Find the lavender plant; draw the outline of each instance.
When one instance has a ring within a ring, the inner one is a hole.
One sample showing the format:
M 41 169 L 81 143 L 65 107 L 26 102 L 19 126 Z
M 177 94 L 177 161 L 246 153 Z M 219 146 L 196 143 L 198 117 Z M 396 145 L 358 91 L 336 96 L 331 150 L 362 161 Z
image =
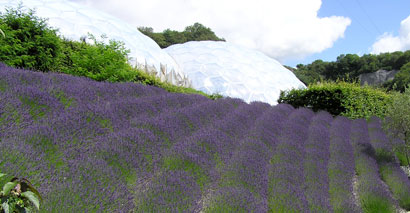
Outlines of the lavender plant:
M 304 145 L 307 139 L 307 135 L 308 127 L 313 116 L 313 111 L 304 108 L 300 108 L 291 113 L 288 119 L 283 125 L 283 130 L 278 143 L 271 159 L 269 167 L 268 205 L 269 211 L 278 212 L 303 212 L 308 211 L 308 202 L 304 193 L 303 186 L 305 181 L 303 165 L 305 152 L 304 151 Z
M 384 186 L 379 174 L 379 169 L 376 161 L 375 150 L 371 144 L 365 119 L 360 119 L 353 121 L 352 126 L 351 138 L 355 151 L 355 168 L 358 175 L 358 191 L 361 207 L 364 212 L 394 212 L 396 204 L 389 190 Z
M 367 208 L 380 200 L 387 200 L 388 209 L 396 204 L 394 198 L 405 208 L 408 201 L 405 178 L 401 173 L 387 137 L 379 130 L 380 124 L 376 122 L 355 121 L 352 129 L 352 121 L 343 117 L 332 118 L 327 112 L 314 113 L 307 109 L 295 109 L 289 105 L 281 104 L 274 106 L 258 102 L 248 104 L 239 99 L 225 98 L 214 101 L 202 96 L 170 93 L 162 89 L 130 83 L 120 83 L 96 82 L 86 78 L 54 73 L 47 74 L 12 68 L 0 64 L 0 171 L 12 171 L 16 176 L 29 178 L 43 196 L 42 211 L 51 212 L 273 212 L 361 212 L 355 201 L 353 186 L 355 165 L 358 172 L 360 207 Z M 390 188 L 380 188 L 384 180 Z M 366 152 L 368 147 L 374 148 L 375 152 Z
M 332 122 L 329 129 L 330 141 L 329 149 L 330 153 L 328 164 L 329 193 L 330 197 L 330 202 L 334 212 L 360 212 L 355 200 L 353 192 L 353 178 L 355 174 L 354 157 L 354 149 L 350 142 L 351 122 L 350 120 L 344 117 L 336 117 Z
M 334 212 L 330 204 L 329 191 L 328 164 L 330 157 L 329 147 L 330 145 L 329 128 L 330 124 L 333 119 L 329 113 L 321 111 L 313 118 L 308 131 L 308 138 L 305 144 L 305 158 L 304 162 L 305 184 L 305 189 L 304 193 L 308 202 L 309 210 L 312 212 Z
M 394 156 L 393 147 L 388 138 L 383 132 L 382 123 L 380 119 L 376 117 L 372 117 L 369 121 L 368 126 L 371 143 L 374 147 L 377 161 L 380 169 L 381 178 L 383 179 L 390 189 L 393 195 L 398 201 L 400 206 L 406 210 L 410 210 L 410 182 L 407 176 L 401 168 L 395 155 Z

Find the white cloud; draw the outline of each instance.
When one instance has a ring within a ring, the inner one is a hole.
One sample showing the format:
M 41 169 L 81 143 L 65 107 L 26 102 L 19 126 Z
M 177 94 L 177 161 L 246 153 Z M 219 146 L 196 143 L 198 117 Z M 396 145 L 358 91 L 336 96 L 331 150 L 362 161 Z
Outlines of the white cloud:
M 404 51 L 410 49 L 410 16 L 402 21 L 401 22 L 400 26 L 399 35 L 397 36 L 392 35 L 394 34 L 389 33 L 385 33 L 377 39 L 377 41 L 373 44 L 371 49 L 371 53 L 376 54 L 384 52 Z
M 311 54 L 320 52 L 333 46 L 334 42 L 343 36 L 346 29 L 351 22 L 349 18 L 332 16 L 333 17 L 318 17 L 317 13 L 321 6 L 321 0 L 256 0 L 252 1 L 246 0 L 89 0 L 72 0 L 100 9 L 116 16 L 136 26 L 146 26 L 153 27 L 155 31 L 161 31 L 167 28 L 178 30 L 182 30 L 187 26 L 197 22 L 201 23 L 210 28 L 220 37 L 224 38 L 229 42 L 250 48 L 257 49 L 278 60 L 302 58 Z

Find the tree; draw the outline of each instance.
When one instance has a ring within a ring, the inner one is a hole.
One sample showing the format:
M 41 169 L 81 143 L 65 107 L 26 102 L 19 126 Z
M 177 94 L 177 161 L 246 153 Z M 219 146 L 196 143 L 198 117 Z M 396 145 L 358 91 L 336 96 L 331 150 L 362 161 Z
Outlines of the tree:
M 177 31 L 172 30 L 168 29 L 165 29 L 162 34 L 164 35 L 167 44 L 168 45 L 162 48 L 165 48 L 171 45 L 175 44 L 179 44 L 184 43 L 188 41 L 184 34 Z
M 185 33 L 188 40 L 191 41 L 201 41 L 205 40 L 220 41 L 226 41 L 222 38 L 218 38 L 212 30 L 199 23 L 194 23 L 193 25 L 186 27 L 183 33 Z
M 167 29 L 160 33 L 155 33 L 151 27 L 138 27 L 138 30 L 155 41 L 161 48 L 165 48 L 174 44 L 179 44 L 184 43 L 190 41 L 203 41 L 207 40 L 220 41 L 226 41 L 222 38 L 218 38 L 212 30 L 199 23 L 194 23 L 196 24 L 186 27 L 183 32 L 174 31 L 176 30 Z
M 408 165 L 410 165 L 410 105 L 410 83 L 403 94 L 397 93 L 393 96 L 393 100 L 391 104 L 387 109 L 385 121 L 384 123 L 386 131 L 392 136 L 400 139 L 404 141 L 403 147 L 395 147 L 400 149 L 403 148 L 404 154 Z
M 400 71 L 395 75 L 394 79 L 385 83 L 384 86 L 391 90 L 395 90 L 397 91 L 404 92 L 407 85 L 410 84 L 410 62 L 407 63 L 401 67 Z

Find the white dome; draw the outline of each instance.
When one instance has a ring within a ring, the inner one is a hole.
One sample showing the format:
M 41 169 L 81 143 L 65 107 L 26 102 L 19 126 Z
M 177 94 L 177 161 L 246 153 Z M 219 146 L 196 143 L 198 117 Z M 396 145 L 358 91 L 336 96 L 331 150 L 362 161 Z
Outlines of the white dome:
M 307 88 L 293 73 L 284 67 L 277 61 L 256 50 L 252 50 L 233 45 L 226 42 L 202 41 L 200 42 L 189 42 L 182 44 L 173 45 L 165 49 L 176 61 L 184 72 L 192 82 L 193 88 L 197 89 L 209 94 L 215 93 L 219 93 L 225 96 L 240 98 L 247 102 L 256 101 L 260 101 L 275 105 L 280 94 L 280 90 L 286 90 L 294 88 Z
M 112 39 L 124 42 L 126 48 L 130 49 L 129 60 L 130 64 L 136 65 L 140 68 L 146 69 L 146 71 L 154 72 L 153 67 L 156 69 L 156 75 L 176 85 L 186 85 L 188 81 L 183 74 L 175 61 L 151 39 L 140 32 L 136 26 L 132 26 L 115 17 L 103 12 L 72 2 L 64 0 L 23 0 L 23 9 L 35 9 L 35 15 L 39 17 L 48 19 L 48 25 L 54 28 L 58 28 L 61 35 L 72 40 L 79 40 L 82 36 L 87 36 L 88 32 L 92 33 L 99 41 L 101 35 L 105 34 L 108 39 Z M 15 0 L 0 0 L 0 11 L 4 12 L 6 7 L 16 8 L 21 1 Z

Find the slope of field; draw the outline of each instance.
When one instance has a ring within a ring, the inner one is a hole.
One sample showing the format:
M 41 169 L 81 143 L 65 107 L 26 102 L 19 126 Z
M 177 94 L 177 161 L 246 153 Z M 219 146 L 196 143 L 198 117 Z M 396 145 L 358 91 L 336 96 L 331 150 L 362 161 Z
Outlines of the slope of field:
M 315 113 L 305 108 L 295 109 L 289 105 L 281 104 L 273 107 L 267 104 L 256 102 L 248 104 L 238 99 L 225 98 L 214 101 L 199 95 L 168 93 L 162 89 L 130 83 L 112 83 L 96 82 L 89 79 L 54 73 L 41 73 L 10 68 L 0 63 L 0 171 L 29 179 L 38 189 L 44 199 L 40 209 L 45 212 L 230 212 L 370 212 L 393 212 L 398 208 L 410 209 L 410 182 L 399 166 L 388 138 L 382 131 L 379 119 L 363 120 L 350 120 L 344 117 L 333 118 L 328 112 Z

